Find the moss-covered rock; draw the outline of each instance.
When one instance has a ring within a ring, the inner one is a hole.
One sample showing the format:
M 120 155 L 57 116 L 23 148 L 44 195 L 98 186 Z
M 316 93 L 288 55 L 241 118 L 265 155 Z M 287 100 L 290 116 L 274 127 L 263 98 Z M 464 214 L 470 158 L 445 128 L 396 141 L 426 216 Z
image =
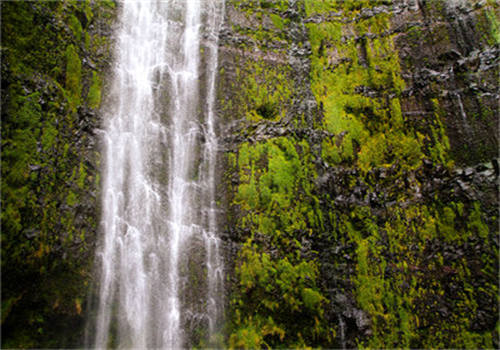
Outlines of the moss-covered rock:
M 109 60 L 109 40 L 101 36 L 111 24 L 113 10 L 101 2 L 81 1 L 62 2 L 2 2 L 2 203 L 2 347 L 40 348 L 78 346 L 83 345 L 84 310 L 89 288 L 97 226 L 98 156 L 93 129 L 100 123 L 92 110 L 99 107 L 101 82 Z
M 230 347 L 498 348 L 498 52 L 498 4 L 494 1 L 414 1 L 226 0 L 225 24 L 220 36 L 218 102 L 222 173 L 217 199 L 226 212 L 220 220 L 227 258 L 226 344 Z M 109 62 L 110 26 L 116 9 L 113 1 L 69 1 L 65 2 L 2 2 L 2 346 L 7 347 L 56 347 L 81 346 L 82 325 L 96 231 L 99 156 L 93 131 L 105 86 L 104 73 Z
M 226 234 L 235 248 L 228 319 L 228 340 L 231 347 L 368 347 L 372 348 L 497 347 L 498 235 L 497 142 L 496 129 L 498 107 L 491 104 L 499 93 L 493 89 L 498 57 L 496 3 L 428 1 L 324 1 L 307 0 L 294 2 L 268 1 L 227 1 L 227 29 L 223 38 L 219 98 L 220 111 L 229 127 L 223 130 L 227 146 Z M 281 101 L 280 110 L 272 103 L 261 110 L 286 111 L 280 118 L 278 112 L 247 116 L 266 98 Z M 281 270 L 287 264 L 295 277 L 305 268 L 309 277 L 306 284 L 290 276 L 283 285 Z M 261 73 L 285 71 L 284 79 Z M 279 32 L 286 17 L 288 33 Z M 294 82 L 295 89 L 290 89 L 286 80 Z M 316 321 L 305 326 L 304 319 Z M 278 44 L 268 43 L 273 36 Z

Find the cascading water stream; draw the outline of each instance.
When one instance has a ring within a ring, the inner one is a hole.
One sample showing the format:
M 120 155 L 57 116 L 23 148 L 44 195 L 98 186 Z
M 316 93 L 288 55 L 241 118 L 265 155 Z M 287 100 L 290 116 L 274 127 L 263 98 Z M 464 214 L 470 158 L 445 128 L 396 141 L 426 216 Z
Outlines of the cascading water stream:
M 94 335 L 93 346 L 97 348 L 113 347 L 128 348 L 177 348 L 191 346 L 201 339 L 193 339 L 193 334 L 205 334 L 205 344 L 217 331 L 222 319 L 223 267 L 217 230 L 215 199 L 215 170 L 217 147 L 214 106 L 217 59 L 217 34 L 222 16 L 223 2 L 211 0 L 153 0 L 137 1 L 132 0 L 121 3 L 114 75 L 108 106 L 105 110 L 102 226 L 103 240 L 97 254 L 100 271 L 99 298 L 95 323 L 92 327 Z

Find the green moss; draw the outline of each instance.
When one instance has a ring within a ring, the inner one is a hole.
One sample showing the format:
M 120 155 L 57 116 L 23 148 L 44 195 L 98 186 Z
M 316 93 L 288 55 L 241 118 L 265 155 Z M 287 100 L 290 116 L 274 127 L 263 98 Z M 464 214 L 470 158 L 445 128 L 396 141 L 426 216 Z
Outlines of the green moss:
M 75 15 L 71 14 L 69 17 L 69 25 L 72 30 L 74 36 L 78 43 L 79 42 L 80 42 L 82 38 L 82 27 L 80 22 Z
M 450 168 L 454 165 L 450 158 L 449 154 L 450 148 L 449 140 L 446 134 L 445 128 L 442 121 L 445 116 L 445 113 L 442 107 L 441 107 L 438 99 L 432 99 L 431 101 L 433 106 L 434 114 L 434 125 L 430 126 L 432 143 L 428 146 L 428 152 L 432 160 L 440 163 L 445 164 Z
M 70 191 L 68 194 L 66 201 L 67 204 L 72 207 L 73 206 L 77 203 L 77 196 L 74 192 Z
M 270 17 L 272 21 L 276 28 L 280 29 L 278 30 L 283 30 L 284 28 L 284 22 L 280 15 L 274 14 L 270 14 Z
M 491 45 L 496 45 L 500 44 L 500 27 L 499 23 L 498 18 L 495 14 L 495 12 L 488 9 L 484 11 L 484 15 L 486 16 L 489 26 L 489 27 L 486 32 L 490 34 L 488 37 L 488 43 Z
M 91 37 L 87 30 L 86 32 L 85 30 L 84 35 L 84 41 L 86 51 L 91 49 Z
M 403 164 L 406 169 L 414 170 L 421 166 L 421 161 L 424 156 L 421 146 L 423 142 L 423 137 L 417 133 L 416 136 L 404 134 L 392 133 L 388 139 L 391 150 L 392 148 L 391 155 Z
M 253 146 L 247 143 L 242 144 L 238 155 L 239 173 L 241 182 L 234 202 L 244 210 L 255 212 L 246 218 L 259 227 L 260 232 L 277 237 L 281 231 L 286 232 L 292 232 L 297 229 L 302 229 L 306 227 L 308 222 L 312 220 L 311 224 L 318 224 L 319 217 L 309 217 L 310 208 L 316 208 L 316 202 L 314 197 L 310 197 L 312 185 L 308 180 L 314 173 L 314 168 L 309 159 L 309 146 L 305 142 L 298 144 L 287 138 L 276 138 Z M 263 218 L 273 215 L 274 224 L 270 225 L 269 221 Z M 294 203 L 299 194 L 301 199 L 298 203 Z M 298 155 L 297 147 L 303 155 Z M 266 166 L 262 168 L 263 161 Z M 256 169 L 259 164 L 259 170 Z
M 97 72 L 93 71 L 92 74 L 91 86 L 90 86 L 87 98 L 88 103 L 87 101 L 89 107 L 94 109 L 98 109 L 100 105 L 101 101 L 101 92 L 102 84 L 101 79 Z
M 68 91 L 68 97 L 70 104 L 72 108 L 76 108 L 80 103 L 81 89 L 82 91 L 81 82 L 81 61 L 79 56 L 74 46 L 75 45 L 68 45 L 66 52 L 66 82 L 65 86 Z
M 337 136 L 331 140 L 324 140 L 322 144 L 322 152 L 324 159 L 334 164 L 357 164 L 365 173 L 374 167 L 389 166 L 396 162 L 404 168 L 416 169 L 423 157 L 423 137 L 406 129 L 401 110 L 400 95 L 405 85 L 400 73 L 399 58 L 394 46 L 392 36 L 376 36 L 372 39 L 365 39 L 358 43 L 349 37 L 343 37 L 344 33 L 348 33 L 343 24 L 333 20 L 329 22 L 307 24 L 312 47 L 311 66 L 311 88 L 323 110 L 324 115 L 322 127 Z M 358 20 L 349 25 L 349 30 L 359 36 L 368 33 L 377 35 L 389 29 L 390 23 L 390 16 L 384 13 L 369 18 Z M 356 17 L 361 8 L 359 3 L 355 5 L 341 2 L 306 2 L 306 11 L 322 8 L 329 11 L 344 11 L 345 16 Z M 374 97 L 370 97 L 357 90 L 361 88 L 377 92 Z M 367 2 L 362 6 L 377 6 L 372 2 Z M 396 97 L 388 98 L 390 92 Z
M 322 140 L 322 150 L 321 157 L 326 161 L 331 164 L 340 164 L 342 160 L 339 147 L 338 148 L 334 140 L 332 140 L 329 138 Z
M 2 302 L 13 300 L 3 314 L 2 329 L 10 330 L 2 336 L 2 344 L 18 348 L 51 348 L 75 346 L 81 330 L 75 325 L 82 324 L 77 300 L 85 300 L 91 262 L 87 240 L 92 239 L 96 223 L 86 212 L 82 221 L 75 220 L 74 206 L 83 203 L 91 207 L 96 204 L 87 194 L 90 187 L 94 188 L 92 169 L 88 170 L 82 160 L 90 161 L 88 135 L 78 129 L 79 116 L 76 107 L 86 99 L 82 94 L 82 86 L 91 86 L 91 73 L 87 67 L 82 67 L 80 49 L 84 31 L 78 19 L 85 13 L 87 21 L 95 24 L 85 36 L 96 35 L 84 55 L 99 67 L 106 58 L 106 42 L 95 31 L 95 27 L 104 28 L 102 3 L 85 1 L 40 2 L 2 2 L 2 94 L 6 98 L 2 102 L 2 168 Z M 99 7 L 94 19 L 92 11 Z M 66 331 L 71 324 L 71 332 Z
M 28 181 L 29 173 L 29 165 L 37 163 L 36 156 L 33 152 L 37 147 L 37 141 L 40 131 L 38 127 L 42 116 L 39 101 L 40 93 L 34 93 L 27 96 L 18 95 L 17 98 L 11 99 L 8 108 L 8 118 L 3 119 L 3 124 L 2 133 L 3 137 L 2 144 L 2 158 L 3 164 L 8 164 L 8 167 L 2 169 L 3 177 L 3 183 L 7 186 L 13 186 L 13 189 L 20 187 Z M 22 197 L 15 200 L 22 201 Z M 4 171 L 9 170 L 7 173 Z
M 479 294 L 493 296 L 498 288 L 492 286 L 479 291 L 478 284 L 496 281 L 494 263 L 498 254 L 489 248 L 473 257 L 448 253 L 462 251 L 462 246 L 474 239 L 484 243 L 492 238 L 479 204 L 452 203 L 437 196 L 426 203 L 416 202 L 414 189 L 421 189 L 422 185 L 412 174 L 422 172 L 422 159 L 426 158 L 451 168 L 450 145 L 443 123 L 445 114 L 438 99 L 431 100 L 434 114 L 425 118 L 425 128 L 405 118 L 402 112 L 402 93 L 405 89 L 393 36 L 389 35 L 391 18 L 385 13 L 368 18 L 359 17 L 364 7 L 377 6 L 376 2 L 305 1 L 307 15 L 342 12 L 342 18 L 331 16 L 319 23 L 307 23 L 311 45 L 311 88 L 323 115 L 322 124 L 314 126 L 335 134 L 321 141 L 321 158 L 337 168 L 352 168 L 359 170 L 354 178 L 341 173 L 335 181 L 349 193 L 367 187 L 379 194 L 384 206 L 384 214 L 359 202 L 342 209 L 326 193 L 320 197 L 328 211 L 327 225 L 333 229 L 330 238 L 337 245 L 354 245 L 354 252 L 341 257 L 333 256 L 326 263 L 336 267 L 346 264 L 357 266 L 354 274 L 346 273 L 341 279 L 351 281 L 357 305 L 370 317 L 370 336 L 357 338 L 359 347 L 380 348 L 437 348 L 441 347 L 476 348 L 492 344 L 493 331 L 475 331 L 472 325 L 479 309 Z M 424 34 L 422 27 L 413 27 L 407 34 L 408 39 L 418 46 Z M 428 2 L 430 16 L 442 16 L 442 2 Z M 484 275 L 473 273 L 475 259 L 479 259 Z M 438 41 L 450 41 L 446 33 L 437 33 L 442 27 L 435 28 Z M 372 175 L 374 168 L 385 168 L 382 179 Z M 472 280 L 474 275 L 483 281 Z M 354 255 L 355 263 L 348 260 Z M 363 39 L 353 40 L 367 34 Z
M 257 246 L 249 239 L 241 251 L 238 260 L 238 265 L 235 272 L 242 288 L 232 298 L 232 307 L 236 316 L 232 334 L 229 339 L 230 347 L 262 346 L 273 347 L 286 345 L 291 346 L 304 345 L 305 340 L 312 342 L 331 335 L 328 328 L 320 322 L 323 316 L 323 306 L 326 300 L 319 292 L 315 282 L 318 272 L 315 262 L 302 261 L 292 264 L 287 257 L 283 259 L 273 259 L 267 253 L 257 253 Z M 292 320 L 300 317 L 301 321 L 300 326 Z M 276 299 L 274 295 L 281 295 L 282 299 Z
M 84 191 L 86 182 L 87 176 L 87 171 L 85 166 L 84 163 L 80 163 L 79 169 L 78 172 L 78 177 L 76 181 L 77 187 Z
M 43 149 L 48 151 L 49 150 L 53 147 L 54 147 L 58 136 L 58 131 L 54 125 L 47 123 L 45 127 L 43 128 L 42 133 L 41 142 Z
M 330 11 L 332 11 L 336 9 L 337 2 L 336 0 L 328 1 L 306 0 L 305 1 L 305 10 L 307 15 L 310 16 L 317 13 L 326 13 Z
M 278 137 L 255 144 L 243 143 L 239 148 L 237 161 L 240 181 L 233 205 L 237 206 L 244 212 L 238 223 L 239 227 L 251 232 L 240 252 L 237 262 L 236 275 L 240 285 L 234 291 L 231 310 L 235 320 L 231 330 L 230 346 L 234 347 L 257 343 L 263 346 L 275 347 L 279 345 L 300 346 L 307 344 L 330 344 L 332 331 L 325 323 L 323 310 L 326 300 L 316 284 L 318 273 L 316 261 L 309 259 L 305 259 L 300 256 L 301 244 L 298 240 L 298 234 L 303 231 L 305 235 L 310 235 L 312 231 L 308 228 L 321 226 L 322 217 L 318 212 L 318 201 L 311 192 L 312 186 L 310 179 L 315 177 L 308 142 L 298 142 L 290 138 Z M 267 243 L 279 248 L 279 256 L 272 256 L 262 251 L 261 240 L 255 239 L 262 236 Z M 291 320 L 298 317 L 306 320 L 307 326 L 299 326 Z M 281 299 L 276 299 L 274 295 L 282 295 Z
M 229 348 L 232 349 L 238 348 L 253 349 L 262 348 L 264 344 L 263 343 L 263 337 L 261 333 L 263 328 L 261 324 L 254 325 L 256 324 L 251 319 L 247 326 L 239 328 L 236 333 L 232 334 L 229 340 Z
M 460 233 L 455 229 L 455 221 L 456 215 L 452 208 L 444 207 L 442 215 L 439 221 L 438 228 L 444 239 L 449 242 L 457 241 L 460 237 Z
M 248 120 L 253 121 L 265 120 L 278 121 L 286 114 L 287 108 L 290 102 L 293 89 L 292 82 L 289 75 L 291 70 L 286 66 L 270 66 L 261 61 L 247 61 L 244 70 L 237 69 L 237 80 L 241 82 L 240 89 L 240 93 L 237 97 L 236 105 L 240 108 L 240 114 L 245 115 Z
M 102 0 L 102 4 L 107 7 L 110 8 L 114 9 L 116 6 L 115 1 L 113 0 Z
M 484 222 L 482 218 L 482 213 L 479 202 L 475 202 L 473 209 L 469 217 L 468 229 L 470 230 L 480 237 L 485 240 L 488 238 L 489 232 L 489 228 Z
M 384 134 L 377 134 L 366 141 L 361 148 L 358 157 L 358 164 L 361 170 L 365 172 L 369 170 L 373 167 L 379 167 L 383 165 L 386 157 L 387 142 Z
M 429 207 L 416 205 L 408 208 L 391 208 L 385 220 L 385 228 L 381 228 L 379 218 L 372 214 L 370 208 L 356 207 L 349 216 L 341 216 L 341 230 L 347 233 L 356 246 L 357 265 L 356 270 L 357 274 L 354 281 L 358 305 L 370 315 L 372 335 L 359 344 L 363 347 L 378 348 L 407 347 L 443 347 L 470 348 L 481 347 L 491 344 L 492 332 L 472 332 L 473 323 L 472 318 L 476 315 L 478 294 L 496 295 L 497 288 L 488 283 L 488 290 L 471 286 L 470 259 L 464 256 L 459 258 L 441 254 L 443 248 L 439 248 L 434 255 L 428 255 L 429 243 L 447 246 L 451 244 L 459 246 L 469 239 L 487 239 L 481 232 L 484 226 L 479 219 L 480 230 L 476 226 L 479 208 L 477 203 L 472 206 L 466 227 L 462 223 L 467 217 L 463 204 L 452 204 L 442 207 L 439 203 Z M 489 281 L 494 281 L 495 269 L 492 264 L 495 254 L 491 249 L 489 259 L 482 255 L 483 272 Z M 444 303 L 448 311 L 448 315 L 440 315 Z M 449 284 L 457 286 L 451 292 Z

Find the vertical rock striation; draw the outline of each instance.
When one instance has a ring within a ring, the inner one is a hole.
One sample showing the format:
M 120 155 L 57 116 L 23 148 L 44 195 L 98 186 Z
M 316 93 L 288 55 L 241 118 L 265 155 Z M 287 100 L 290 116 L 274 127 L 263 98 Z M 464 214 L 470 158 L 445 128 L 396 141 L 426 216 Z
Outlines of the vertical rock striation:
M 142 166 L 145 181 L 131 182 L 128 188 L 159 202 L 163 211 L 141 200 L 141 220 L 153 215 L 164 220 L 150 229 L 157 233 L 155 243 L 136 239 L 137 244 L 146 247 L 138 263 L 114 277 L 138 281 L 162 270 L 168 278 L 144 285 L 139 299 L 128 297 L 135 289 L 117 287 L 109 302 L 118 305 L 139 300 L 159 306 L 146 317 L 134 307 L 110 318 L 110 345 L 247 347 L 498 348 L 498 121 L 499 5 L 491 0 L 380 0 L 374 1 L 269 0 L 227 0 L 224 5 L 216 1 L 164 1 L 162 6 L 179 5 L 178 10 L 153 12 L 163 18 L 156 29 L 176 32 L 165 43 L 173 51 L 163 63 L 142 75 L 155 103 L 150 123 L 139 127 L 155 132 L 125 156 L 132 156 L 149 142 L 157 146 L 147 162 L 130 158 L 123 178 Z M 113 1 L 1 2 L 2 34 L 2 347 L 81 347 L 85 309 L 95 321 L 98 308 L 90 287 L 98 229 L 101 157 L 97 145 L 104 140 L 98 110 L 120 100 L 120 93 L 105 99 L 110 83 L 112 28 L 118 7 Z M 139 232 L 147 226 L 124 220 L 120 226 L 133 230 L 121 240 L 124 245 L 132 242 L 134 227 Z M 160 256 L 156 248 L 174 245 L 185 254 Z M 162 320 L 154 331 L 145 320 L 155 313 Z M 173 123 L 168 118 L 177 112 L 186 116 L 186 122 Z M 187 230 L 189 237 L 159 234 Z M 141 341 L 143 327 L 156 334 Z M 204 22 L 204 27 L 184 25 L 188 11 L 191 24 Z M 201 12 L 182 10 L 200 4 L 205 6 Z M 173 206 L 174 198 L 193 207 Z M 141 1 L 133 4 L 140 7 L 154 3 Z M 177 128 L 185 137 L 173 137 Z M 129 57 L 145 57 L 138 51 Z M 189 27 L 192 37 L 182 35 Z M 132 130 L 133 122 L 121 126 Z M 220 228 L 222 241 L 214 234 Z M 96 331 L 89 327 L 89 339 Z
M 496 296 L 498 292 L 498 134 L 498 6 L 495 2 L 465 1 L 304 1 L 228 1 L 225 28 L 222 38 L 219 106 L 225 122 L 227 192 L 221 197 L 228 208 L 226 230 L 235 261 L 232 270 L 229 345 L 234 346 L 302 346 L 347 347 L 446 347 L 469 348 L 498 346 Z

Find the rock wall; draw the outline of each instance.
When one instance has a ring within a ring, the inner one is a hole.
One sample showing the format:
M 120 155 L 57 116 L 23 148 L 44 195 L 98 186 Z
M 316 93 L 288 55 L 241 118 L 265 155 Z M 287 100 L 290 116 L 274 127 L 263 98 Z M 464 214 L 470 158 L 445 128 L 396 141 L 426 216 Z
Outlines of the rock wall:
M 225 341 L 229 347 L 327 347 L 498 348 L 498 97 L 499 5 L 494 1 L 381 0 L 377 1 L 263 0 L 226 0 L 225 24 L 220 36 L 218 103 L 220 139 L 218 201 L 225 214 L 219 219 L 226 250 L 227 296 Z M 55 2 L 1 2 L 2 50 L 2 347 L 74 347 L 83 345 L 84 312 L 89 294 L 99 212 L 98 112 L 110 62 L 111 28 L 115 14 L 115 2 L 90 0 Z
M 219 106 L 225 175 L 220 192 L 227 214 L 223 229 L 231 262 L 227 334 L 230 347 L 394 347 L 428 348 L 433 347 L 463 348 L 498 347 L 497 319 L 498 267 L 498 5 L 491 1 L 232 1 L 226 1 L 226 24 L 221 34 L 219 90 Z
M 2 213 L 1 221 L 2 249 L 2 348 L 38 348 L 82 346 L 86 297 L 89 293 L 99 209 L 98 197 L 99 173 L 98 136 L 95 129 L 101 125 L 97 113 L 106 84 L 105 73 L 110 63 L 110 40 L 115 4 L 110 1 L 1 1 L 1 92 L 2 96 L 1 187 Z

